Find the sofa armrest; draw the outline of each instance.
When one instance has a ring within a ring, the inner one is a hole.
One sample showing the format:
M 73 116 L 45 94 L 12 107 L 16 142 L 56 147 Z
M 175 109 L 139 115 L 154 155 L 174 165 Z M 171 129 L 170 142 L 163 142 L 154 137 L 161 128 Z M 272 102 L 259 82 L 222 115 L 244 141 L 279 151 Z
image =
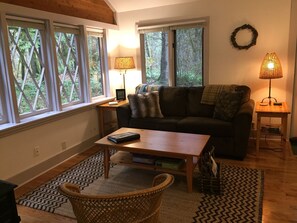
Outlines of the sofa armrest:
M 132 113 L 130 107 L 130 105 L 128 104 L 127 104 L 117 107 L 116 111 L 117 115 L 118 126 L 119 128 L 124 127 L 129 127 L 129 121 L 131 118 Z
M 253 116 L 254 106 L 255 105 L 254 100 L 250 99 L 250 100 L 243 104 L 242 104 L 233 121 L 234 131 L 234 146 L 235 150 L 234 153 L 239 157 L 244 158 L 246 154 L 247 150 L 250 133 L 251 129 Z

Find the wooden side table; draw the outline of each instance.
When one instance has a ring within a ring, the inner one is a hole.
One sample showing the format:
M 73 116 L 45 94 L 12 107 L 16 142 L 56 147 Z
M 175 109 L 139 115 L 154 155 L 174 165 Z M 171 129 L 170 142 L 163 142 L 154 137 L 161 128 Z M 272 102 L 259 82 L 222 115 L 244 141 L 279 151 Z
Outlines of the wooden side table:
M 255 110 L 257 117 L 257 126 L 256 147 L 256 156 L 258 156 L 259 150 L 259 144 L 261 132 L 261 118 L 264 117 L 268 117 L 281 118 L 281 134 L 282 132 L 281 138 L 284 143 L 282 147 L 283 155 L 284 158 L 286 158 L 287 138 L 287 131 L 288 115 L 290 114 L 290 110 L 289 110 L 286 102 L 282 102 L 282 104 L 280 105 L 261 105 L 259 101 L 256 104 L 256 110 Z
M 104 125 L 104 111 L 116 111 L 116 109 L 120 106 L 127 104 L 128 104 L 128 100 L 124 100 L 122 101 L 118 101 L 118 104 L 113 105 L 109 104 L 109 102 L 96 106 L 98 107 L 98 118 L 99 122 L 100 136 L 103 137 L 106 135 Z

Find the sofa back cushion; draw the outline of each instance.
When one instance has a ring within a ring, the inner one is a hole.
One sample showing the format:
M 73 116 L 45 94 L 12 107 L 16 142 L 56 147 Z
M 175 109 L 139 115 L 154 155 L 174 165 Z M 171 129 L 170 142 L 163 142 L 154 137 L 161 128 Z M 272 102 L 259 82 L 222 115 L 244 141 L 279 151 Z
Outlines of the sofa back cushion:
M 188 116 L 203 117 L 213 117 L 214 105 L 202 104 L 201 101 L 204 88 L 204 87 L 200 86 L 202 87 L 189 87 L 188 91 L 187 104 L 187 114 Z
M 160 104 L 161 110 L 164 116 L 184 116 L 186 115 L 187 97 L 187 87 L 175 87 L 161 86 L 159 89 Z

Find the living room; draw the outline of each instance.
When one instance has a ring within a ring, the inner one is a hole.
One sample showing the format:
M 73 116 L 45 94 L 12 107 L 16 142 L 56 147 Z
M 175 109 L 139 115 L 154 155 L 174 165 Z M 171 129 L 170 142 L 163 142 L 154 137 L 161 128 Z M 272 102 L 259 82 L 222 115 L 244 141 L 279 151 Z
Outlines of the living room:
M 281 79 L 272 80 L 272 96 L 276 97 L 278 101 L 286 101 L 291 109 L 297 104 L 296 91 L 294 97 L 294 91 L 296 87 L 295 54 L 297 29 L 296 24 L 297 19 L 295 13 L 297 6 L 294 0 L 237 1 L 233 0 L 215 1 L 208 1 L 204 0 L 194 1 L 188 1 L 174 1 L 170 4 L 153 5 L 136 2 L 129 4 L 121 4 L 116 1 L 109 1 L 110 6 L 115 9 L 116 25 L 97 21 L 87 21 L 83 19 L 40 11 L 2 3 L 0 9 L 20 16 L 55 17 L 61 22 L 66 21 L 70 23 L 80 24 L 89 22 L 89 25 L 107 29 L 108 76 L 110 85 L 106 87 L 109 91 L 106 96 L 110 98 L 115 96 L 115 90 L 122 87 L 122 78 L 118 70 L 114 69 L 114 58 L 120 56 L 134 56 L 136 68 L 128 71 L 126 77 L 126 94 L 134 93 L 136 86 L 142 82 L 141 69 L 140 42 L 136 25 L 171 20 L 208 18 L 209 26 L 207 61 L 204 84 L 245 84 L 251 88 L 251 98 L 256 101 L 260 101 L 268 95 L 268 80 L 259 80 L 259 69 L 264 56 L 269 52 L 276 52 L 281 61 L 284 75 Z M 0 178 L 18 184 L 22 184 L 61 162 L 91 146 L 99 137 L 98 117 L 96 105 L 78 111 L 62 114 L 58 117 L 29 126 L 24 125 L 0 130 Z M 233 47 L 230 41 L 230 36 L 234 29 L 244 24 L 250 24 L 256 29 L 259 35 L 256 44 L 247 50 L 239 50 Z M 292 109 L 288 128 L 290 137 L 297 135 L 296 122 L 296 111 Z M 39 155 L 34 155 L 32 150 L 38 146 Z M 254 115 L 254 123 L 256 123 L 256 116 Z

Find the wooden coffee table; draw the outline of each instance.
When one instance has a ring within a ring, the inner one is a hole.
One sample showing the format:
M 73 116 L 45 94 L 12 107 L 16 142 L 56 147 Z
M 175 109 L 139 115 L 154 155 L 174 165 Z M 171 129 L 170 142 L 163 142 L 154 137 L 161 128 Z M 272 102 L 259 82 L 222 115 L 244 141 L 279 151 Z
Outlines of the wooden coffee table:
M 203 150 L 210 137 L 209 135 L 205 135 L 182 133 L 162 131 L 127 128 L 121 128 L 109 135 L 127 132 L 133 132 L 141 134 L 140 139 L 117 144 L 114 143 L 108 140 L 106 136 L 95 142 L 104 149 L 104 172 L 105 178 L 108 178 L 110 166 L 110 149 L 115 149 L 121 151 L 125 151 L 129 152 L 163 157 L 185 159 L 185 168 L 178 170 L 166 169 L 152 165 L 133 163 L 124 163 L 127 165 L 134 167 L 148 169 L 176 174 L 186 175 L 188 192 L 192 192 L 193 171 L 197 164 L 198 158 Z

